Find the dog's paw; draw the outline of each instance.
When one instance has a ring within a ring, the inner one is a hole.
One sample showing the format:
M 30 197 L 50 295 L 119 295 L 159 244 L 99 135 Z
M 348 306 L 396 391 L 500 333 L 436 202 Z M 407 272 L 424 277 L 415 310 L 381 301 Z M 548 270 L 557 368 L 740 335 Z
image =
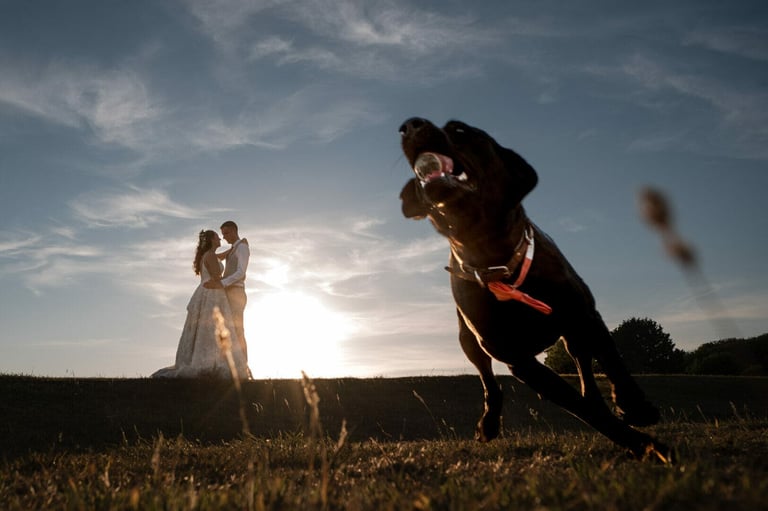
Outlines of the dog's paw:
M 488 415 L 484 415 L 477 424 L 475 434 L 475 439 L 480 442 L 484 443 L 489 442 L 499 436 L 500 430 L 500 418 L 495 416 Z
M 678 455 L 674 449 L 660 442 L 653 440 L 652 442 L 642 445 L 635 449 L 630 449 L 629 454 L 633 459 L 656 462 L 666 465 L 672 465 L 677 463 Z

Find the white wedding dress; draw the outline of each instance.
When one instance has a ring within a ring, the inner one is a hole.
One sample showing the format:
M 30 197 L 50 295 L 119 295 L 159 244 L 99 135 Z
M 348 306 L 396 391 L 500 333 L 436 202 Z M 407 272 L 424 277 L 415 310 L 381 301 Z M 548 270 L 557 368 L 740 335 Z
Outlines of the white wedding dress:
M 210 274 L 203 264 L 201 271 L 201 282 L 194 292 L 187 306 L 187 316 L 179 342 L 174 365 L 159 370 L 152 374 L 152 378 L 185 378 L 208 377 L 231 379 L 232 374 L 226 357 L 219 347 L 216 334 L 216 324 L 213 318 L 214 307 L 218 306 L 224 318 L 226 328 L 230 331 L 231 351 L 238 377 L 243 380 L 248 378 L 250 374 L 245 356 L 238 342 L 226 293 L 223 289 L 207 289 L 201 284 L 210 279 Z M 224 266 L 219 262 L 220 270 Z

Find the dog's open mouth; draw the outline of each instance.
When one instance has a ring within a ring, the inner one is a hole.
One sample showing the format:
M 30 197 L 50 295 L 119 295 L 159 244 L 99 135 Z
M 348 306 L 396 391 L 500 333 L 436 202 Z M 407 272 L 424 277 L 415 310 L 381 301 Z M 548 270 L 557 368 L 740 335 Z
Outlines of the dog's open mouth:
M 453 159 L 444 155 L 432 152 L 425 152 L 419 154 L 415 161 L 413 170 L 423 185 L 438 179 L 454 179 L 463 182 L 467 181 L 467 175 L 463 170 L 459 170 L 455 168 Z

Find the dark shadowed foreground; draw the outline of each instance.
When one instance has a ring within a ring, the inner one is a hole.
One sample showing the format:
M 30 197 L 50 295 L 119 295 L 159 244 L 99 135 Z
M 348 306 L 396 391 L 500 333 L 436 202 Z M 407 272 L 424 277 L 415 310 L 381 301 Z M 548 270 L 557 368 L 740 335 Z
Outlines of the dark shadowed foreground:
M 239 400 L 231 386 L 210 381 L 172 381 L 113 379 L 50 379 L 0 375 L 0 509 L 10 509 L 623 509 L 768 509 L 768 378 L 646 376 L 637 378 L 650 399 L 662 408 L 663 423 L 649 430 L 678 446 L 679 462 L 673 466 L 629 460 L 621 450 L 557 408 L 542 401 L 511 377 L 501 377 L 505 396 L 502 438 L 485 445 L 471 440 L 480 406 L 480 383 L 475 376 L 315 380 L 309 389 L 298 380 L 248 381 L 242 398 L 250 435 L 244 435 Z

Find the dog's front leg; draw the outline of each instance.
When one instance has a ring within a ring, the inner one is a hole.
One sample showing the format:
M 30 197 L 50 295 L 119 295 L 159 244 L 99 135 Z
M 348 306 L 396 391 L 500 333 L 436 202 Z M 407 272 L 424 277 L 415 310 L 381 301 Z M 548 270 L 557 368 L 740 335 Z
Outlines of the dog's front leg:
M 467 357 L 479 371 L 484 393 L 484 412 L 477 424 L 476 428 L 475 437 L 478 441 L 485 442 L 492 440 L 499 435 L 503 394 L 499 384 L 495 378 L 492 367 L 492 359 L 479 345 L 475 335 L 468 327 L 461 314 L 457 310 L 459 321 L 459 338 L 462 349 Z

